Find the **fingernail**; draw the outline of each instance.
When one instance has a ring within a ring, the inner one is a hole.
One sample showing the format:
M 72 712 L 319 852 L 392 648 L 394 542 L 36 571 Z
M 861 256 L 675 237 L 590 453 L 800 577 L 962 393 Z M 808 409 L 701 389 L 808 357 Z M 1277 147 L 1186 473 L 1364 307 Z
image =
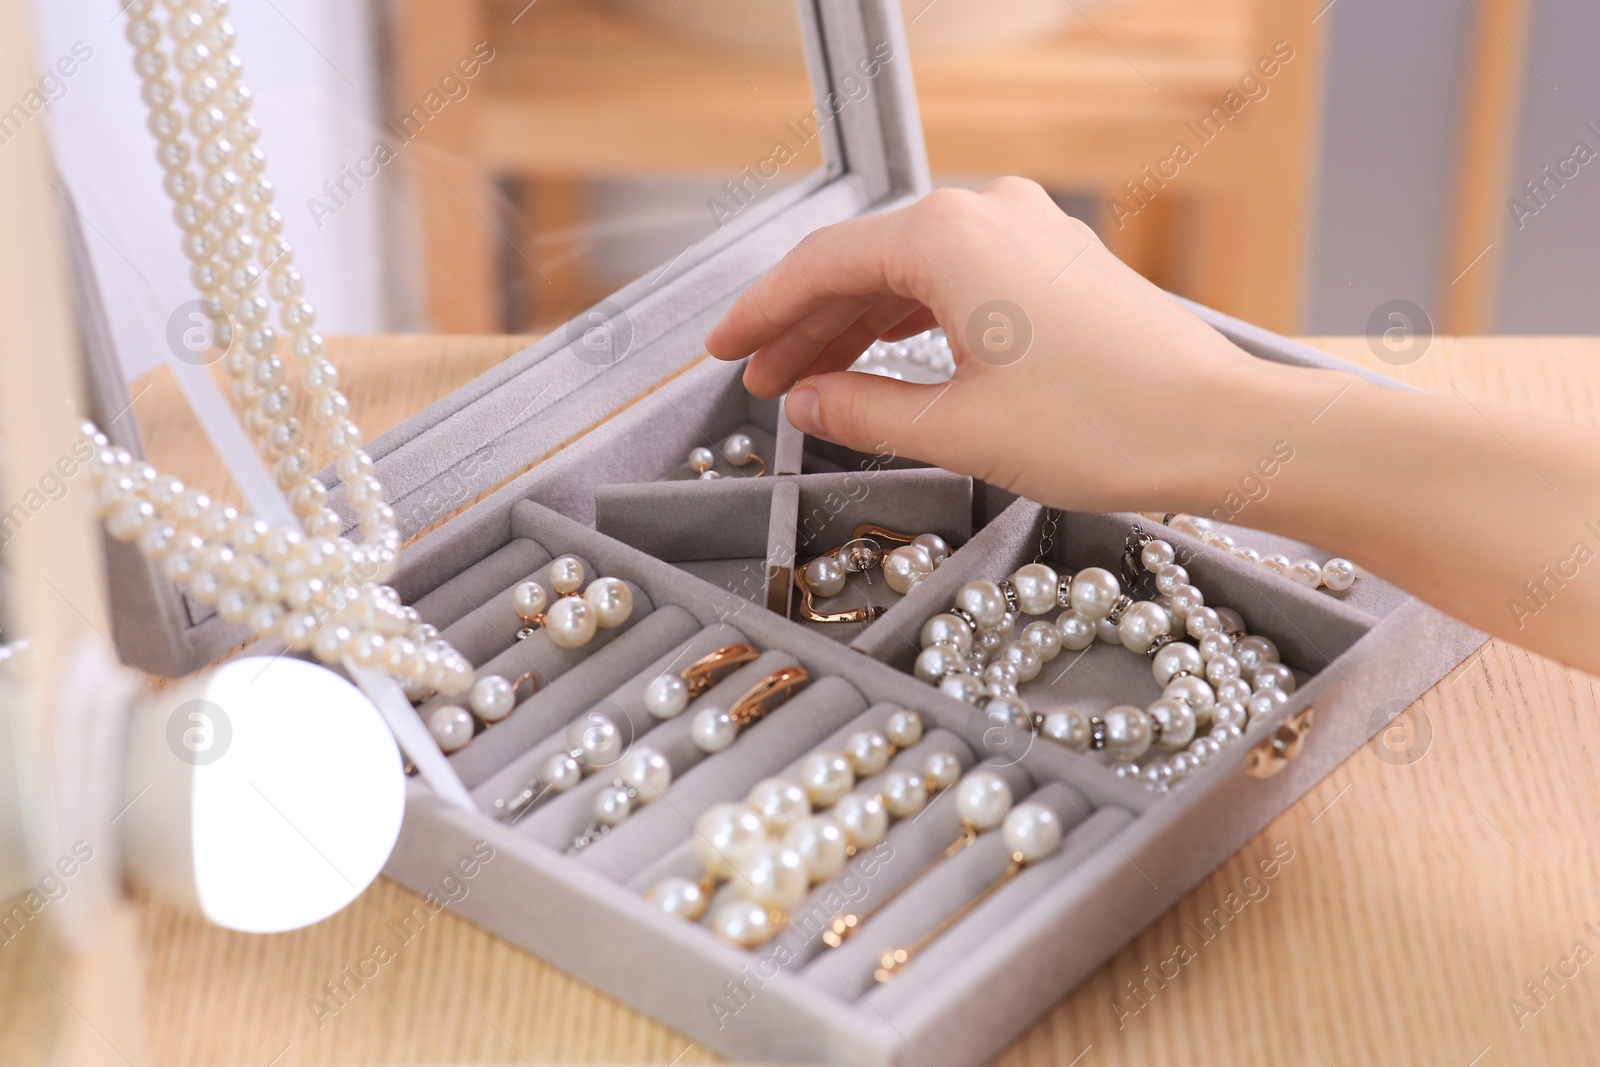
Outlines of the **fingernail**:
M 796 428 L 807 434 L 820 435 L 822 431 L 820 416 L 820 400 L 818 392 L 812 386 L 801 384 L 791 390 L 786 401 L 785 410 L 789 422 Z

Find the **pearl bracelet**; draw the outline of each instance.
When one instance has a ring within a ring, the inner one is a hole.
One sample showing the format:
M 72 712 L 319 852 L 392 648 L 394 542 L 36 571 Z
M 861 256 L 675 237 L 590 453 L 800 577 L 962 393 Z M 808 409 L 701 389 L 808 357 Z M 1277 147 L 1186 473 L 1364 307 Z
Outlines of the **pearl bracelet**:
M 986 717 L 1013 729 L 1041 735 L 1076 751 L 1106 750 L 1118 775 L 1136 777 L 1160 792 L 1190 776 L 1240 740 L 1249 722 L 1268 715 L 1287 702 L 1297 683 L 1270 640 L 1248 634 L 1237 611 L 1209 607 L 1178 564 L 1172 546 L 1135 527 L 1124 550 L 1121 573 L 1130 589 L 1152 576 L 1158 598 L 1138 601 L 1125 594 L 1117 574 L 1094 566 L 1066 576 L 1040 562 L 1024 565 L 1002 582 L 976 581 L 961 587 L 950 610 L 925 622 L 913 673 L 920 679 L 983 709 Z M 1063 649 L 1083 651 L 1097 639 L 1148 656 L 1162 696 L 1144 708 L 1123 704 L 1096 715 L 1071 706 L 1045 712 L 1032 710 L 1017 691 Z M 1021 616 L 1046 614 L 1065 607 L 1055 622 L 1026 622 L 1017 639 L 1008 640 Z M 1136 764 L 1153 749 L 1173 756 Z

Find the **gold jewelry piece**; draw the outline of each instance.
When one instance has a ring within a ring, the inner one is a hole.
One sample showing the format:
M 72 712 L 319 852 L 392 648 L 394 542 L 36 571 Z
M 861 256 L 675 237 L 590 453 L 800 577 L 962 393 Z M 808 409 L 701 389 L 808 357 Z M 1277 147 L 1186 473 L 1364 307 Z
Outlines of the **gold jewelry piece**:
M 795 688 L 809 680 L 809 672 L 801 666 L 787 666 L 770 674 L 754 685 L 725 711 L 714 707 L 707 707 L 698 711 L 691 724 L 691 737 L 696 746 L 709 755 L 719 752 L 730 746 L 742 729 L 770 712 L 774 698 L 790 696 Z
M 717 649 L 701 657 L 677 674 L 664 673 L 647 684 L 644 694 L 645 707 L 655 718 L 664 720 L 676 717 L 684 711 L 691 700 L 705 693 L 717 683 L 719 672 L 726 671 L 757 659 L 761 652 L 751 644 L 740 642 Z
M 888 982 L 916 955 L 962 920 L 1030 864 L 1049 858 L 1060 845 L 1063 831 L 1060 819 L 1052 809 L 1036 801 L 1017 805 L 1005 818 L 1002 832 L 1012 861 L 1000 877 L 909 947 L 888 950 L 881 957 L 873 976 L 879 984 Z
M 759 464 L 759 471 L 747 477 L 760 477 L 767 473 L 768 468 L 765 460 L 754 451 L 754 443 L 748 435 L 734 432 L 723 441 L 720 450 L 722 455 L 735 467 L 743 468 L 752 463 Z M 691 450 L 688 457 L 688 465 L 703 480 L 716 480 L 723 476 L 713 469 L 717 453 L 711 448 L 700 446 Z
M 887 585 L 895 592 L 904 595 L 948 557 L 950 550 L 943 538 L 931 533 L 915 535 L 902 534 L 874 524 L 864 523 L 855 527 L 850 540 L 813 559 L 795 572 L 794 579 L 800 594 L 800 614 L 807 621 L 829 623 L 865 623 L 882 614 L 885 608 L 871 605 L 835 612 L 822 612 L 814 605 L 817 597 L 830 598 L 844 591 L 848 573 L 862 573 L 871 584 L 871 570 L 882 568 Z M 878 541 L 898 545 L 886 552 Z
M 872 913 L 886 906 L 942 863 L 976 842 L 981 832 L 1001 823 L 1012 812 L 1012 794 L 1005 780 L 993 771 L 980 767 L 969 773 L 957 784 L 955 802 L 961 825 L 958 836 L 945 850 L 904 883 L 867 909 L 835 915 L 822 935 L 824 944 L 831 948 L 840 947 Z

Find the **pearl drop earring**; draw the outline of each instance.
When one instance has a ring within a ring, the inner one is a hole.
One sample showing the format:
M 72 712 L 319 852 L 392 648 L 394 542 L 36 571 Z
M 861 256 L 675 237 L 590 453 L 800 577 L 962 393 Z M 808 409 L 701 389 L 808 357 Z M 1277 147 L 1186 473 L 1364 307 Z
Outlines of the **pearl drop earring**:
M 596 795 L 593 805 L 594 820 L 589 827 L 577 836 L 568 851 L 575 854 L 605 835 L 629 816 L 640 805 L 650 804 L 664 796 L 671 783 L 672 771 L 670 763 L 663 754 L 646 746 L 639 746 L 632 749 L 618 761 L 616 773 L 611 785 Z
M 608 767 L 617 762 L 622 753 L 622 733 L 613 720 L 602 712 L 591 710 L 580 715 L 567 726 L 565 737 L 566 746 L 563 751 L 546 759 L 535 776 L 510 798 L 497 799 L 494 804 L 496 816 L 505 822 L 515 822 L 550 796 L 566 792 L 575 787 L 591 771 Z
M 871 908 L 835 915 L 822 935 L 823 943 L 831 948 L 839 947 L 858 930 L 866 918 L 898 897 L 943 862 L 976 842 L 980 833 L 1000 823 L 1012 809 L 1012 793 L 1005 780 L 992 770 L 978 768 L 963 777 L 956 786 L 955 805 L 961 828 L 955 840 L 937 857 L 892 892 L 874 903 Z
M 721 453 L 735 468 L 742 468 L 754 463 L 759 464 L 759 470 L 749 477 L 760 477 L 767 473 L 767 462 L 755 452 L 753 440 L 744 433 L 736 433 L 729 436 L 722 442 Z M 714 468 L 716 453 L 711 448 L 700 446 L 691 450 L 688 456 L 689 467 L 703 480 L 716 480 L 722 477 Z
M 776 671 L 759 681 L 725 710 L 713 707 L 702 708 L 691 720 L 690 732 L 694 745 L 705 753 L 714 754 L 729 747 L 742 729 L 769 713 L 773 698 L 792 696 L 793 690 L 806 682 L 810 676 L 805 667 L 789 666 Z
M 873 974 L 879 984 L 888 982 L 923 949 L 947 932 L 1022 871 L 1025 866 L 1047 859 L 1059 848 L 1063 833 L 1060 819 L 1052 809 L 1035 801 L 1016 806 L 1005 816 L 1002 832 L 1004 842 L 1011 859 L 1009 866 L 997 879 L 909 947 L 885 952 Z
M 872 524 L 862 524 L 855 528 L 849 541 L 817 557 L 795 572 L 795 583 L 800 592 L 800 615 L 812 622 L 867 622 L 883 613 L 883 608 L 871 605 L 837 612 L 821 612 L 814 606 L 817 598 L 831 598 L 843 592 L 849 573 L 862 573 L 870 584 L 870 571 L 881 568 L 887 585 L 895 592 L 905 596 L 921 579 L 931 574 L 951 554 L 947 542 L 937 534 L 925 533 L 913 536 L 894 532 Z M 885 552 L 877 541 L 887 542 L 897 546 Z
M 695 849 L 705 873 L 698 882 L 680 877 L 666 879 L 647 892 L 647 898 L 666 911 L 694 921 L 702 916 L 719 880 L 731 879 L 736 894 L 711 918 L 712 929 L 723 939 L 747 948 L 763 943 L 787 923 L 787 914 L 809 887 L 835 877 L 850 856 L 883 840 L 892 819 L 914 817 L 925 808 L 932 790 L 953 785 L 961 773 L 959 758 L 949 751 L 929 754 L 920 771 L 893 770 L 884 775 L 878 789 L 872 794 L 850 792 L 857 780 L 881 773 L 894 753 L 920 742 L 924 731 L 920 714 L 902 709 L 890 714 L 883 731 L 860 731 L 849 736 L 840 752 L 818 751 L 804 758 L 795 778 L 769 778 L 755 785 L 743 803 L 717 805 L 697 819 Z
M 542 627 L 557 647 L 569 649 L 581 647 L 593 639 L 598 629 L 619 627 L 631 616 L 633 605 L 632 591 L 623 580 L 612 577 L 598 577 L 580 594 L 586 574 L 583 564 L 575 556 L 564 555 L 551 562 L 549 579 L 558 596 L 552 605 L 544 587 L 532 579 L 521 583 L 512 590 L 512 604 L 522 625 L 517 634 L 517 640 L 525 640 Z
M 727 671 L 757 659 L 761 653 L 754 646 L 741 642 L 722 647 L 699 658 L 678 674 L 664 673 L 647 684 L 644 693 L 644 704 L 651 715 L 662 720 L 673 718 L 682 713 L 691 701 L 711 689 L 716 683 L 720 672 Z
M 508 717 L 517 705 L 516 692 L 525 682 L 532 681 L 536 692 L 539 678 L 532 672 L 526 672 L 512 682 L 496 674 L 479 677 L 468 691 L 468 707 L 448 703 L 434 709 L 426 718 L 429 731 L 442 750 L 448 754 L 458 751 L 471 741 L 478 731 L 478 724 L 487 729 Z

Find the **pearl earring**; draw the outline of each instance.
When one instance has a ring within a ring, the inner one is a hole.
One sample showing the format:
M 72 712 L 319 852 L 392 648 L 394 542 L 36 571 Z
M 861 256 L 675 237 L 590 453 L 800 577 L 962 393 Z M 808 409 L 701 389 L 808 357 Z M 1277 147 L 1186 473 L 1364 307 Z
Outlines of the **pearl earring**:
M 920 742 L 924 731 L 920 714 L 902 709 L 890 715 L 883 731 L 861 731 L 848 737 L 841 751 L 817 751 L 804 758 L 795 778 L 770 778 L 755 785 L 742 804 L 721 804 L 707 810 L 696 823 L 695 852 L 706 874 L 698 881 L 675 876 L 657 884 L 645 895 L 662 910 L 694 921 L 701 917 L 720 880 L 731 880 L 736 894 L 713 915 L 710 926 L 724 941 L 751 948 L 769 939 L 787 923 L 787 914 L 810 887 L 836 876 L 850 856 L 883 840 L 892 819 L 912 818 L 925 808 L 932 790 L 952 786 L 960 775 L 960 761 L 952 752 L 931 753 L 919 771 L 889 770 L 873 794 L 851 792 L 858 779 L 881 773 L 894 753 Z
M 1060 847 L 1063 831 L 1059 817 L 1052 809 L 1035 801 L 1016 806 L 1005 817 L 1001 835 L 1012 861 L 997 879 L 909 947 L 885 952 L 873 974 L 879 984 L 888 982 L 917 954 L 967 916 L 1029 865 L 1047 859 Z
M 497 817 L 506 822 L 515 822 L 550 796 L 567 792 L 580 783 L 589 772 L 614 765 L 622 755 L 622 733 L 610 717 L 599 711 L 589 710 L 568 724 L 565 736 L 566 748 L 545 760 L 535 776 L 510 798 L 497 799 L 493 804 Z M 649 752 L 641 746 L 633 752 Z
M 678 674 L 664 673 L 647 684 L 644 694 L 644 702 L 648 711 L 657 719 L 666 720 L 681 714 L 693 699 L 705 693 L 717 683 L 719 672 L 726 671 L 757 659 L 761 653 L 754 646 L 741 642 L 722 647 L 699 658 Z
M 721 444 L 721 454 L 735 467 L 742 468 L 754 463 L 759 464 L 759 471 L 748 477 L 760 477 L 767 473 L 767 462 L 754 451 L 754 442 L 747 434 L 736 433 L 729 436 Z M 716 480 L 722 477 L 714 468 L 716 453 L 711 448 L 700 446 L 691 450 L 688 456 L 689 467 L 703 480 Z
M 800 615 L 808 621 L 829 623 L 870 621 L 885 610 L 872 605 L 836 612 L 820 612 L 815 605 L 816 598 L 833 598 L 843 591 L 849 573 L 862 573 L 870 584 L 870 570 L 881 568 L 887 585 L 896 593 L 905 595 L 923 578 L 932 573 L 951 554 L 948 544 L 937 534 L 904 535 L 872 524 L 862 524 L 855 528 L 849 541 L 817 557 L 795 572 L 795 583 L 800 592 Z M 897 546 L 886 552 L 877 541 L 887 542 Z
M 526 672 L 512 682 L 498 675 L 479 676 L 468 691 L 468 707 L 448 704 L 436 708 L 427 716 L 427 725 L 432 736 L 446 754 L 457 752 L 473 739 L 480 725 L 485 730 L 508 717 L 517 705 L 516 692 L 525 682 L 532 681 L 536 692 L 540 681 L 534 672 Z
M 1148 517 L 1196 538 L 1208 545 L 1228 552 L 1238 558 L 1261 566 L 1310 589 L 1322 588 L 1339 593 L 1351 588 L 1360 574 L 1356 565 L 1347 559 L 1335 556 L 1321 564 L 1309 559 L 1292 560 L 1281 553 L 1264 554 L 1253 548 L 1237 544 L 1231 535 L 1218 533 L 1212 520 L 1180 513 L 1168 513 L 1161 515 L 1146 513 Z
M 575 838 L 567 854 L 575 854 L 605 835 L 629 816 L 639 806 L 650 804 L 664 796 L 672 781 L 672 766 L 663 754 L 646 746 L 636 746 L 619 760 L 612 784 L 596 795 L 593 806 L 593 823 Z
M 786 698 L 811 677 L 804 667 L 791 666 L 779 669 L 755 684 L 725 711 L 714 707 L 702 708 L 692 719 L 690 729 L 691 737 L 697 748 L 708 754 L 720 752 L 730 746 L 743 728 L 765 716 L 771 709 L 770 701 L 778 697 Z
M 837 948 L 858 930 L 868 916 L 891 902 L 943 862 L 976 842 L 980 833 L 1000 823 L 1012 809 L 1012 793 L 1005 780 L 992 770 L 978 768 L 966 775 L 956 786 L 955 804 L 961 828 L 955 840 L 937 857 L 895 890 L 878 901 L 870 909 L 838 914 L 832 918 L 821 939 L 829 948 Z
M 517 640 L 525 640 L 541 627 L 558 647 L 574 649 L 587 644 L 600 628 L 613 628 L 627 621 L 633 610 L 633 595 L 626 583 L 614 577 L 600 577 L 589 583 L 580 596 L 586 573 L 584 566 L 576 557 L 564 555 L 551 562 L 549 579 L 558 596 L 552 605 L 543 586 L 532 580 L 522 582 L 512 590 L 512 603 L 522 625 L 517 634 Z

